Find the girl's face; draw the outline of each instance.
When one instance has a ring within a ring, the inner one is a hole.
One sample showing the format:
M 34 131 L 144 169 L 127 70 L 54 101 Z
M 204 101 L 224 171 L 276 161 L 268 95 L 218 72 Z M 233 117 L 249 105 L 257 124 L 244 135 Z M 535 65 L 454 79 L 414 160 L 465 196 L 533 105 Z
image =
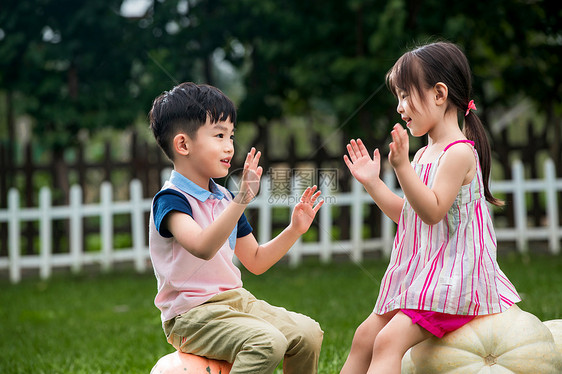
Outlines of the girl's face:
M 419 93 L 414 90 L 408 91 L 398 88 L 396 89 L 398 100 L 397 111 L 405 122 L 412 136 L 419 137 L 424 135 L 431 130 L 436 121 L 435 114 L 432 110 L 432 105 L 433 89 L 424 89 Z

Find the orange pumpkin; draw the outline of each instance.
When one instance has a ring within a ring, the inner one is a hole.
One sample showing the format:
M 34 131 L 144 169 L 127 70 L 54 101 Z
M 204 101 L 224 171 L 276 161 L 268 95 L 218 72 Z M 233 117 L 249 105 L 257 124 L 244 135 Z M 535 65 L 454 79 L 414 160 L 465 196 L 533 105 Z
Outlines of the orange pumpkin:
M 233 365 L 225 361 L 215 360 L 200 356 L 179 352 L 177 351 L 161 357 L 151 371 L 150 374 L 229 374 Z

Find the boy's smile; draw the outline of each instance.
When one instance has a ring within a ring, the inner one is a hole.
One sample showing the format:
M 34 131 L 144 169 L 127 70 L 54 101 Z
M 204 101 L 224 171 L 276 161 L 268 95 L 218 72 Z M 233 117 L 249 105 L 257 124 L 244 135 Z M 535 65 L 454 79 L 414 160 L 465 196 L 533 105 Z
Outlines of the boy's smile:
M 229 158 L 222 159 L 221 162 L 222 163 L 228 168 L 230 168 L 231 164 L 230 165 L 231 157 L 227 157 Z

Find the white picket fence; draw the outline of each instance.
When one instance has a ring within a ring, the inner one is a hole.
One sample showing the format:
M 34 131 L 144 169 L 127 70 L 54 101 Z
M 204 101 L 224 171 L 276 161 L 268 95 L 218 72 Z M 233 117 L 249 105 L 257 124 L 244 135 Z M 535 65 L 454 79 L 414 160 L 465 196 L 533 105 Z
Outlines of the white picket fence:
M 144 198 L 140 181 L 131 181 L 128 201 L 113 201 L 113 186 L 108 183 L 101 184 L 100 203 L 84 204 L 81 189 L 78 185 L 71 188 L 68 206 L 53 206 L 51 189 L 45 188 L 40 189 L 39 206 L 34 208 L 21 208 L 19 191 L 13 189 L 9 191 L 8 208 L 0 210 L 0 222 L 8 222 L 8 257 L 0 257 L 0 273 L 8 271 L 10 282 L 19 283 L 24 269 L 38 269 L 41 278 L 49 278 L 56 267 L 68 267 L 79 273 L 85 265 L 98 264 L 105 270 L 110 269 L 115 263 L 124 261 L 133 262 L 137 271 L 144 272 L 150 266 L 147 242 L 148 225 L 144 218 L 151 206 L 151 198 Z M 317 242 L 304 242 L 300 239 L 287 255 L 290 264 L 297 266 L 305 255 L 316 255 L 321 261 L 328 262 L 337 254 L 347 254 L 353 261 L 360 262 L 367 251 L 382 251 L 387 257 L 391 248 L 396 225 L 386 217 L 381 222 L 381 237 L 363 238 L 364 218 L 364 209 L 373 202 L 360 184 L 353 180 L 351 193 L 329 193 L 324 195 L 325 204 L 319 212 L 318 222 L 319 232 Z M 515 241 L 518 251 L 527 252 L 530 240 L 546 241 L 552 254 L 559 254 L 562 235 L 557 197 L 562 188 L 562 179 L 556 178 L 554 163 L 547 159 L 544 168 L 544 179 L 524 180 L 523 164 L 517 161 L 512 165 L 513 179 L 493 182 L 491 188 L 494 193 L 513 193 L 515 227 L 496 228 L 498 241 Z M 263 244 L 272 238 L 272 214 L 274 208 L 292 206 L 298 199 L 298 191 L 287 199 L 280 199 L 272 195 L 269 176 L 263 176 L 261 194 L 249 205 L 258 211 L 258 241 Z M 547 217 L 544 227 L 532 227 L 528 225 L 526 193 L 542 192 L 546 201 Z M 39 255 L 21 255 L 21 222 L 39 222 Z M 100 223 L 101 251 L 87 252 L 83 246 L 83 220 L 87 217 L 99 217 Z M 115 249 L 113 219 L 116 214 L 130 215 L 132 247 Z M 350 206 L 350 240 L 334 240 L 333 235 L 333 207 Z M 66 220 L 69 225 L 69 253 L 54 253 L 52 246 L 52 224 L 54 220 Z M 396 188 L 393 174 L 390 170 L 383 177 L 391 189 Z

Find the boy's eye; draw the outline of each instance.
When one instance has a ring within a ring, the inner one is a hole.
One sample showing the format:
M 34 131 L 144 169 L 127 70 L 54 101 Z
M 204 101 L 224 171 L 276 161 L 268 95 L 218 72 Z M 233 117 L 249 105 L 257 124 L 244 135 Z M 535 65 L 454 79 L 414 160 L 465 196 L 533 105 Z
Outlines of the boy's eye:
M 220 138 L 224 138 L 224 134 L 220 133 L 222 134 L 217 134 L 216 136 Z

